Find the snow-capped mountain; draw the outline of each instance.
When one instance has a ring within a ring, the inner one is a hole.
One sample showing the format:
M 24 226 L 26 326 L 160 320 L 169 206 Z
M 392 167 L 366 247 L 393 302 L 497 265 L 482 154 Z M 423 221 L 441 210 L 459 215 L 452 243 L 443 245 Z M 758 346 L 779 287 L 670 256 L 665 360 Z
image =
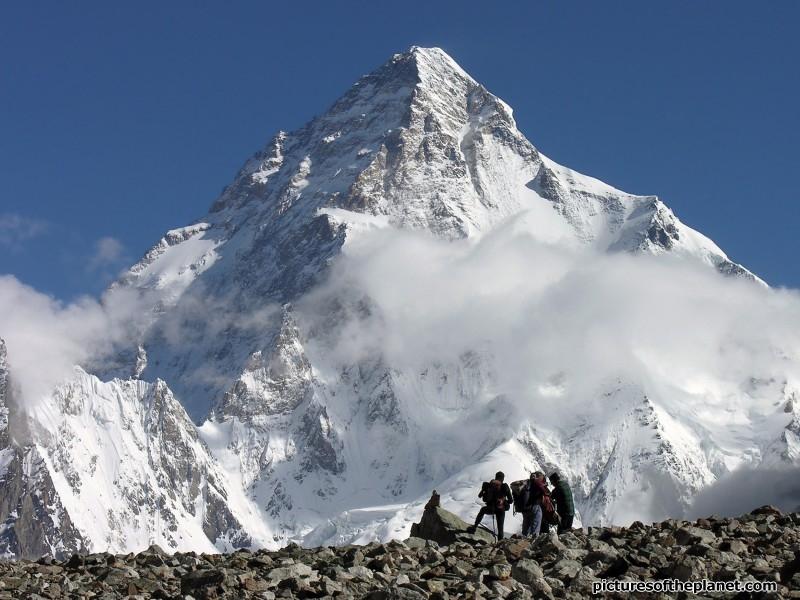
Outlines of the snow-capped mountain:
M 753 381 L 719 392 L 714 401 L 734 396 L 747 410 L 710 417 L 695 408 L 700 399 L 681 387 L 626 380 L 614 373 L 593 393 L 610 407 L 604 420 L 577 417 L 557 428 L 520 409 L 520 402 L 496 391 L 494 357 L 479 346 L 450 359 L 411 369 L 379 351 L 349 361 L 334 351 L 333 342 L 349 319 L 380 310 L 367 296 L 314 296 L 334 271 L 336 260 L 366 232 L 393 228 L 423 232 L 442 240 L 479 240 L 513 223 L 536 241 L 609 253 L 667 254 L 729 275 L 761 282 L 707 238 L 680 222 L 657 197 L 631 195 L 559 165 L 541 154 L 517 129 L 511 108 L 468 75 L 443 50 L 414 47 L 361 79 L 323 115 L 293 133 L 281 132 L 247 162 L 202 220 L 169 232 L 106 293 L 105 302 L 112 303 L 116 294 L 134 292 L 145 311 L 132 337 L 114 353 L 82 366 L 47 399 L 26 411 L 13 410 L 13 379 L 0 346 L 0 518 L 5 519 L 0 542 L 6 554 L 66 553 L 76 549 L 129 551 L 156 542 L 168 548 L 206 550 L 251 545 L 342 543 L 405 536 L 434 487 L 451 509 L 473 512 L 475 486 L 500 467 L 515 478 L 528 470 L 560 468 L 573 483 L 582 520 L 590 524 L 679 516 L 695 493 L 735 466 L 732 454 L 747 451 L 740 464 L 794 464 L 800 455 L 796 388 L 791 380 Z

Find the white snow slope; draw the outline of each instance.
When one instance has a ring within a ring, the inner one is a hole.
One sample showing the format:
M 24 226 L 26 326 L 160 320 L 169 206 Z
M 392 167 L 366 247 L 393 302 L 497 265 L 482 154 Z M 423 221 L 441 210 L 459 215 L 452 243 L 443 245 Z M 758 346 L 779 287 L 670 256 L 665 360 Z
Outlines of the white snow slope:
M 171 231 L 109 290 L 138 290 L 148 303 L 147 318 L 134 338 L 114 356 L 81 369 L 27 416 L 33 443 L 44 458 L 58 496 L 88 549 L 137 550 L 154 541 L 172 549 L 225 549 L 238 545 L 335 544 L 405 536 L 434 487 L 446 506 L 467 516 L 476 509 L 475 487 L 499 468 L 515 479 L 534 469 L 561 469 L 573 485 L 582 522 L 595 524 L 682 515 L 698 491 L 739 465 L 793 464 L 798 460 L 796 384 L 789 374 L 760 381 L 743 372 L 739 380 L 674 381 L 655 366 L 639 380 L 611 371 L 590 390 L 587 405 L 603 400 L 603 418 L 578 406 L 567 420 L 543 419 L 515 395 L 498 391 L 498 363 L 494 351 L 480 346 L 421 364 L 399 362 L 375 339 L 373 351 L 348 355 L 337 345 L 355 320 L 381 312 L 381 303 L 362 290 L 336 291 L 337 259 L 374 232 L 413 231 L 457 244 L 522 233 L 538 243 L 579 253 L 667 255 L 747 280 L 738 285 L 762 288 L 760 280 L 732 261 L 710 240 L 685 225 L 655 196 L 633 196 L 559 165 L 542 155 L 516 128 L 511 108 L 470 77 L 442 50 L 415 47 L 362 78 L 324 114 L 294 133 L 280 133 L 248 162 L 200 222 Z M 558 403 L 571 383 L 556 379 L 540 385 Z

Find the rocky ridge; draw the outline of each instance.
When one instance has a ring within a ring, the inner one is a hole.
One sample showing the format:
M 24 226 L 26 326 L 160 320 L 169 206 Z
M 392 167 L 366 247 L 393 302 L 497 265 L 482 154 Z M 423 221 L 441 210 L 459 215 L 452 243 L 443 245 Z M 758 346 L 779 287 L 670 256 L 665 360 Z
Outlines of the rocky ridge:
M 517 536 L 495 543 L 457 528 L 467 524 L 441 508 L 426 508 L 427 528 L 417 527 L 416 532 L 446 531 L 457 537 L 448 546 L 414 536 L 403 541 L 334 547 L 303 548 L 293 543 L 277 551 L 242 549 L 230 554 L 166 553 L 155 545 L 137 554 L 118 555 L 106 553 L 75 555 L 61 562 L 50 558 L 0 563 L 0 598 L 179 598 L 183 599 L 248 598 L 362 598 L 372 600 L 445 600 L 451 598 L 498 599 L 551 598 L 579 599 L 591 596 L 592 583 L 603 578 L 622 580 L 739 581 L 775 582 L 776 591 L 735 597 L 800 598 L 800 513 L 785 514 L 767 505 L 739 518 L 707 518 L 692 522 L 672 520 L 645 525 L 637 521 L 630 526 L 580 529 L 561 535 L 543 534 L 534 539 Z M 639 597 L 664 598 L 671 596 L 656 593 Z M 714 592 L 701 597 L 732 597 Z M 628 597 L 614 592 L 605 597 Z

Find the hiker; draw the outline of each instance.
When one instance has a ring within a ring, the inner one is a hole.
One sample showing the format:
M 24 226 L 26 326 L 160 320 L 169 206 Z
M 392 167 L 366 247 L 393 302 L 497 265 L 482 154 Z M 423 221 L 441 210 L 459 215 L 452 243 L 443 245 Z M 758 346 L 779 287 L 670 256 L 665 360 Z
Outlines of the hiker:
M 544 479 L 544 473 L 540 472 L 536 472 L 531 474 L 529 479 L 521 496 L 521 504 L 516 507 L 523 514 L 522 533 L 523 536 L 537 536 L 542 530 L 542 500 L 545 494 L 549 494 Z
M 485 515 L 493 515 L 496 520 L 497 528 L 497 539 L 502 540 L 504 536 L 503 531 L 505 513 L 513 502 L 512 494 L 508 484 L 504 483 L 505 474 L 499 470 L 495 475 L 494 479 L 488 482 L 484 482 L 478 496 L 484 501 L 485 505 L 480 510 L 476 518 L 474 525 L 469 527 L 467 531 L 470 533 L 474 533 Z
M 574 517 L 574 503 L 571 489 L 566 480 L 562 479 L 559 473 L 555 472 L 548 477 L 553 486 L 553 491 L 552 496 L 556 503 L 556 509 L 560 517 L 560 522 L 558 526 L 558 534 L 571 530 Z

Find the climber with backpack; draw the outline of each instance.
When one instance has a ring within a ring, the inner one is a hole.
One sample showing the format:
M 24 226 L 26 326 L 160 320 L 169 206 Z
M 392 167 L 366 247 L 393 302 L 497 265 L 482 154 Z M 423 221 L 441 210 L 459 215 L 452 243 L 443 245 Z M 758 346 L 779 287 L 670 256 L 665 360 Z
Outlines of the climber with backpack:
M 542 513 L 542 517 L 540 533 L 549 533 L 551 527 L 558 527 L 560 523 L 561 518 L 554 503 L 551 490 L 547 487 L 547 480 L 543 472 L 537 472 L 537 480 L 542 487 L 544 493 L 541 498 L 540 502 Z
M 498 540 L 502 540 L 504 536 L 503 530 L 504 526 L 505 512 L 509 510 L 513 501 L 513 497 L 508 484 L 504 483 L 504 472 L 498 471 L 493 480 L 483 483 L 478 496 L 484 503 L 477 516 L 474 525 L 469 527 L 467 531 L 470 533 L 474 533 L 485 515 L 492 515 L 496 519 L 497 529 L 496 535 Z
M 572 528 L 575 510 L 573 497 L 571 489 L 566 480 L 562 479 L 557 471 L 549 475 L 549 479 L 553 486 L 553 495 L 560 518 L 558 525 L 558 533 L 569 532 Z
M 539 534 L 541 530 L 543 519 L 543 514 L 542 505 L 544 497 L 550 493 L 544 481 L 544 473 L 538 471 L 531 474 L 529 479 L 525 485 L 525 491 L 521 493 L 521 499 L 524 503 L 516 507 L 523 514 L 522 533 L 523 536 L 535 536 Z

